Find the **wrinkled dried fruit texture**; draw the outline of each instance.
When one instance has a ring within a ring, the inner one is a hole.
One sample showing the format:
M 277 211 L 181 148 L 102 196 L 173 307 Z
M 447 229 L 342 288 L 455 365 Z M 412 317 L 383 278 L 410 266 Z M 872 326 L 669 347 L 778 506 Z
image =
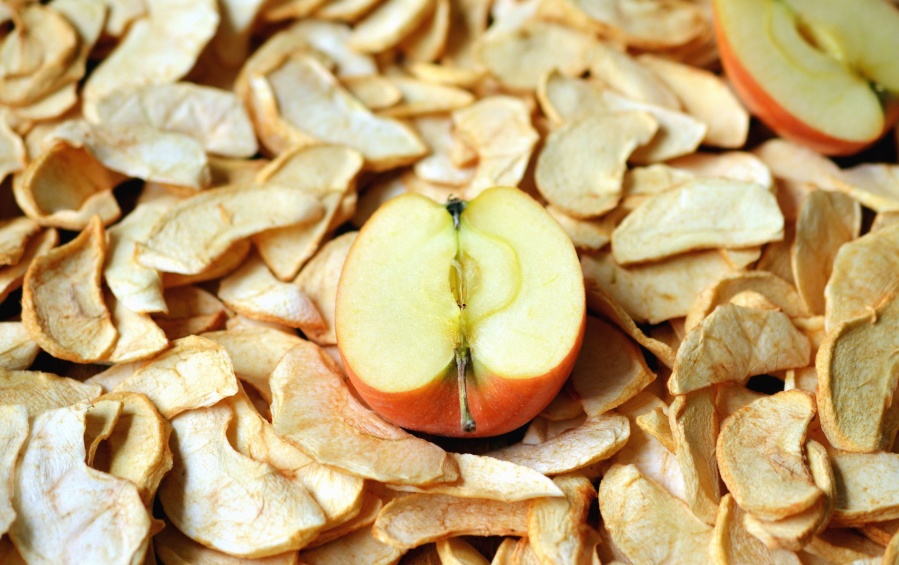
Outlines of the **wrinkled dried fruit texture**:
M 364 53 L 379 53 L 396 46 L 404 38 L 416 29 L 434 9 L 434 0 L 387 0 L 381 3 L 370 13 L 356 25 L 349 39 L 348 44 L 351 48 Z
M 166 314 L 158 314 L 154 316 L 154 322 L 165 332 L 167 339 L 174 340 L 208 331 L 221 329 L 227 318 L 226 308 L 216 296 L 198 286 L 191 285 L 167 289 L 164 294 L 167 310 Z
M 358 232 L 352 231 L 344 234 L 328 242 L 321 247 L 318 252 L 302 269 L 295 281 L 313 302 L 325 323 L 325 327 L 322 331 L 311 330 L 306 334 L 309 339 L 320 345 L 336 345 L 335 311 L 337 286 L 345 259 L 355 239 Z
M 847 243 L 840 247 L 834 260 L 832 272 L 825 288 L 825 326 L 828 332 L 835 330 L 840 324 L 872 312 L 893 296 L 899 289 L 899 224 L 869 233 L 855 241 Z
M 10 370 L 24 370 L 29 368 L 40 351 L 39 345 L 33 341 L 24 326 L 21 322 L 0 322 L 0 368 Z
M 726 304 L 717 308 L 697 326 L 688 333 L 679 347 L 674 371 L 668 382 L 668 389 L 673 394 L 683 394 L 715 384 L 728 382 L 745 383 L 749 377 L 781 370 L 808 366 L 811 348 L 808 338 L 794 326 L 787 315 L 778 311 L 749 308 L 732 304 Z
M 691 41 L 701 34 L 711 25 L 701 7 L 691 3 L 678 0 L 667 0 L 648 5 L 638 0 L 572 0 L 572 4 L 585 14 L 592 25 L 631 46 L 652 49 L 660 49 L 681 46 Z
M 678 98 L 659 76 L 649 68 L 644 61 L 639 62 L 625 51 L 620 48 L 609 43 L 599 42 L 592 47 L 590 53 L 590 77 L 603 83 L 629 98 L 642 102 L 646 102 L 676 110 L 680 109 L 681 104 Z
M 153 537 L 153 547 L 157 558 L 167 565 L 298 565 L 298 553 L 293 551 L 264 558 L 250 559 L 235 557 L 204 546 L 181 533 L 173 526 L 167 524 L 165 528 Z
M 652 196 L 623 220 L 612 234 L 612 247 L 615 260 L 622 265 L 644 261 L 661 259 L 691 250 L 725 248 L 740 248 L 758 245 L 783 238 L 783 218 L 774 195 L 763 185 L 718 179 L 696 179 L 671 190 Z
M 707 563 L 709 546 L 713 528 L 695 517 L 683 502 L 675 498 L 656 482 L 643 476 L 634 465 L 613 465 L 605 474 L 599 486 L 599 499 L 600 513 L 615 544 L 632 562 L 647 563 Z
M 573 474 L 556 477 L 553 482 L 566 494 L 564 498 L 546 498 L 535 500 L 528 511 L 528 538 L 531 546 L 542 562 L 574 565 L 582 562 L 587 557 L 586 536 L 586 522 L 589 508 L 598 494 L 588 478 L 580 475 Z
M 133 312 L 126 306 L 115 299 L 114 295 L 108 292 L 105 295 L 107 304 L 110 306 L 113 323 L 118 334 L 118 338 L 115 347 L 106 360 L 115 363 L 128 362 L 149 357 L 168 347 L 169 341 L 165 333 L 153 320 L 149 314 Z
M 421 485 L 455 480 L 458 476 L 454 462 L 446 452 L 431 443 L 415 437 L 381 419 L 353 396 L 338 370 L 324 352 L 312 343 L 303 342 L 286 353 L 275 369 L 270 380 L 273 398 L 272 419 L 276 431 L 308 453 L 321 463 L 331 465 L 354 475 L 392 483 Z
M 899 475 L 899 455 L 892 453 L 848 453 L 835 451 L 830 455 L 836 481 L 836 501 L 833 518 L 833 526 L 859 526 L 867 522 L 882 522 L 899 518 L 899 490 L 896 479 Z
M 196 274 L 208 267 L 237 241 L 265 230 L 313 220 L 321 216 L 322 208 L 315 198 L 291 187 L 248 187 L 234 186 L 205 191 L 168 209 L 154 226 L 146 240 L 138 245 L 138 262 L 143 266 L 181 274 Z
M 709 524 L 714 524 L 720 500 L 719 474 L 715 458 L 716 441 L 719 427 L 719 421 L 715 404 L 715 390 L 710 387 L 684 395 L 676 397 L 669 408 L 669 427 L 676 445 L 676 453 L 683 477 L 687 501 L 694 515 Z
M 38 257 L 31 264 L 25 278 L 22 302 L 22 320 L 31 337 L 46 351 L 55 357 L 81 363 L 93 362 L 104 358 L 115 345 L 117 333 L 105 304 L 100 286 L 102 269 L 106 251 L 105 233 L 99 218 L 94 216 L 89 226 L 70 242 Z
M 506 461 L 499 460 L 492 457 L 461 453 L 450 453 L 459 470 L 459 478 L 456 482 L 420 487 L 397 485 L 393 488 L 404 491 L 437 494 L 444 494 L 464 498 L 477 498 L 511 502 L 546 497 L 560 497 L 564 493 L 544 475 L 527 467 Z
M 717 459 L 722 479 L 740 506 L 747 512 L 765 519 L 776 520 L 800 513 L 820 500 L 824 493 L 815 484 L 804 457 L 803 447 L 809 425 L 815 413 L 814 397 L 805 391 L 791 390 L 758 399 L 735 413 L 723 422 L 717 442 Z
M 16 265 L 24 254 L 28 241 L 41 231 L 40 225 L 35 221 L 22 215 L 4 220 L 0 220 L 0 266 Z
M 569 386 L 578 397 L 586 413 L 590 416 L 598 416 L 617 407 L 637 394 L 655 379 L 655 374 L 648 368 L 640 348 L 618 329 L 601 319 L 587 316 L 583 343 L 577 360 L 569 378 Z
M 362 528 L 321 546 L 300 553 L 301 562 L 313 565 L 395 565 L 406 551 L 380 541 L 374 537 L 371 527 Z
M 220 399 L 236 394 L 238 387 L 231 363 L 224 348 L 209 340 L 194 335 L 174 341 L 170 348 L 145 361 L 136 362 L 132 373 L 114 386 L 113 392 L 138 392 L 148 396 L 163 417 L 169 420 L 182 412 L 216 404 Z
M 489 456 L 528 467 L 543 474 L 552 475 L 562 474 L 584 468 L 609 458 L 626 444 L 630 433 L 630 426 L 627 418 L 616 414 L 606 414 L 587 418 L 583 423 L 539 444 L 528 444 L 520 443 L 488 452 Z
M 35 418 L 29 437 L 20 459 L 13 502 L 18 516 L 8 533 L 19 551 L 28 562 L 118 562 L 129 563 L 141 560 L 149 542 L 151 518 L 141 500 L 136 486 L 130 482 L 90 468 L 85 463 L 84 431 L 87 405 L 81 405 L 48 411 Z
M 626 168 L 626 161 L 635 148 L 648 142 L 656 132 L 657 124 L 648 114 L 635 112 L 625 112 L 618 114 L 588 116 L 568 123 L 550 133 L 537 160 L 535 180 L 542 195 L 553 205 L 576 218 L 589 218 L 599 216 L 616 207 L 622 195 L 622 182 Z
M 0 536 L 5 534 L 16 517 L 12 502 L 15 487 L 16 473 L 16 463 L 20 450 L 28 436 L 29 429 L 28 414 L 24 407 L 15 405 L 0 405 Z
M 415 79 L 397 76 L 399 77 L 390 77 L 389 82 L 401 95 L 401 101 L 397 104 L 380 111 L 380 115 L 398 118 L 409 118 L 453 111 L 469 105 L 475 101 L 475 97 L 468 91 L 460 88 L 421 81 Z
M 893 437 L 887 433 L 894 408 L 894 394 L 899 378 L 893 355 L 899 341 L 899 300 L 891 299 L 870 314 L 842 324 L 828 334 L 818 353 L 815 363 L 818 377 L 818 403 L 822 426 L 831 444 L 840 449 L 865 452 L 889 449 Z
M 370 528 L 381 509 L 386 502 L 382 500 L 383 489 L 378 489 L 382 492 L 363 491 L 363 479 L 354 478 L 358 483 L 358 490 L 357 494 L 361 494 L 361 503 L 352 507 L 352 512 L 358 512 L 353 517 L 341 522 L 335 526 L 321 532 L 306 548 L 310 548 L 320 546 L 363 528 Z M 300 451 L 296 448 L 291 446 L 294 451 Z M 328 489 L 322 489 L 324 495 Z M 316 499 L 321 505 L 321 498 Z M 328 523 L 336 523 L 330 519 Z M 326 512 L 328 508 L 323 508 Z
M 763 563 L 767 564 L 800 565 L 798 557 L 785 551 L 779 550 L 770 550 L 758 539 L 747 531 L 743 525 L 746 514 L 737 504 L 732 495 L 728 493 L 723 496 L 719 506 L 713 533 L 710 551 L 711 562 L 717 565 L 758 565 Z
M 523 536 L 527 534 L 529 501 L 507 502 L 479 499 L 463 499 L 441 494 L 412 494 L 394 500 L 385 506 L 378 515 L 373 528 L 375 538 L 396 548 L 407 550 L 431 542 L 463 535 L 486 536 Z
M 435 546 L 440 562 L 449 565 L 489 565 L 490 563 L 478 550 L 461 538 L 452 538 L 436 542 Z
M 34 418 L 45 411 L 72 405 L 84 400 L 92 400 L 100 396 L 103 391 L 99 385 L 82 383 L 76 380 L 57 376 L 49 373 L 29 371 L 11 371 L 0 369 L 0 405 L 22 405 L 28 413 L 29 420 Z
M 897 179 L 899 179 L 899 168 L 895 164 L 873 163 L 863 163 L 848 169 L 841 170 L 834 176 L 828 179 L 834 189 L 841 191 L 859 202 L 866 207 L 878 212 L 894 212 L 899 210 L 899 190 L 897 190 Z
M 0 119 L 0 183 L 10 174 L 17 172 L 23 169 L 26 164 L 26 150 L 22 139 L 17 133 L 12 130 L 4 119 Z
M 167 516 L 182 532 L 204 545 L 239 557 L 263 557 L 297 549 L 309 542 L 326 523 L 325 515 L 307 490 L 266 463 L 257 461 L 238 453 L 228 440 L 227 430 L 235 415 L 226 402 L 212 407 L 185 412 L 172 420 L 174 465 L 172 472 L 165 477 L 160 487 L 159 495 Z

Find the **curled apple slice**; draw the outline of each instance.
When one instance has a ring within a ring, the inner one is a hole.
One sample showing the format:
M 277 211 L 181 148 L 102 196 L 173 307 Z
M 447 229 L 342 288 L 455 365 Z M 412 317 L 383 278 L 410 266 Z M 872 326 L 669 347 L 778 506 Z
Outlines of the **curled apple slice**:
M 383 417 L 403 427 L 442 435 L 479 437 L 506 433 L 524 424 L 547 405 L 565 381 L 573 365 L 582 340 L 585 320 L 584 286 L 576 254 L 564 231 L 540 205 L 517 189 L 500 187 L 485 191 L 471 202 L 451 201 L 446 207 L 420 195 L 404 195 L 388 202 L 365 224 L 349 253 L 339 283 L 336 304 L 337 343 L 347 371 L 358 393 Z

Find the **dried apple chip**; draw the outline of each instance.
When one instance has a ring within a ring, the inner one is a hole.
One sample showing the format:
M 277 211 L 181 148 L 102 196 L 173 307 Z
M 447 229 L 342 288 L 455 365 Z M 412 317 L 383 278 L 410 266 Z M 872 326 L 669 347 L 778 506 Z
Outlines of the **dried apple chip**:
M 528 511 L 528 541 L 541 562 L 578 565 L 587 557 L 586 536 L 587 532 L 585 527 L 588 511 L 597 494 L 589 479 L 581 475 L 573 474 L 556 477 L 553 481 L 566 496 L 562 498 L 546 498 L 535 500 Z
M 394 565 L 399 562 L 405 551 L 382 542 L 375 538 L 370 527 L 366 527 L 355 531 L 321 546 L 308 550 L 301 551 L 300 556 L 302 562 L 311 565 Z
M 11 129 L 4 116 L 0 113 L 0 183 L 10 174 L 17 172 L 23 169 L 26 164 L 26 150 L 22 139 L 16 132 Z
M 808 427 L 815 413 L 814 397 L 805 391 L 792 390 L 761 398 L 734 413 L 723 422 L 717 442 L 717 459 L 722 478 L 733 496 L 745 511 L 763 519 L 776 520 L 797 514 L 815 504 L 825 494 L 815 484 L 804 457 L 803 447 Z
M 0 460 L 0 537 L 8 531 L 16 516 L 12 501 L 14 490 L 16 471 L 16 463 L 20 450 L 28 437 L 29 429 L 28 414 L 23 406 L 13 405 L 0 405 Z
M 441 564 L 452 565 L 490 565 L 490 562 L 475 548 L 460 538 L 451 538 L 436 542 L 436 548 Z
M 380 115 L 398 118 L 406 118 L 423 115 L 446 112 L 450 112 L 469 105 L 475 100 L 474 96 L 466 90 L 455 87 L 430 83 L 412 78 L 400 76 L 394 76 L 387 79 L 399 90 L 402 96 L 401 102 L 380 112 Z
M 458 186 L 463 186 L 469 183 L 474 173 L 474 168 L 470 166 L 458 166 L 453 162 L 452 153 L 457 144 L 457 140 L 453 132 L 453 125 L 450 117 L 443 115 L 419 116 L 414 122 L 416 129 L 430 149 L 431 153 L 417 162 L 413 168 L 416 177 L 428 182 Z M 366 190 L 364 197 L 375 198 L 369 195 L 375 187 L 371 187 Z M 385 187 L 380 190 L 389 192 Z
M 629 45 L 650 49 L 668 48 L 683 45 L 697 37 L 711 25 L 700 6 L 678 0 L 668 0 L 648 5 L 638 0 L 571 0 L 573 4 L 588 17 L 590 22 L 602 30 L 622 40 Z
M 842 324 L 828 334 L 818 352 L 815 365 L 818 377 L 818 402 L 822 427 L 831 445 L 843 450 L 865 452 L 889 449 L 885 429 L 899 376 L 896 372 L 893 357 L 899 326 L 899 300 L 891 299 L 876 310 L 867 315 Z
M 647 113 L 625 112 L 612 115 L 593 115 L 567 123 L 549 134 L 537 160 L 535 180 L 540 192 L 552 205 L 577 218 L 587 218 L 599 216 L 615 207 L 622 195 L 622 182 L 628 158 L 635 148 L 648 142 L 656 132 L 657 124 Z
M 28 240 L 41 231 L 40 225 L 35 221 L 24 216 L 20 216 L 5 220 L 0 220 L 0 266 L 12 265 L 16 265 L 21 258 L 25 251 Z
M 833 517 L 832 525 L 837 527 L 858 526 L 868 522 L 881 522 L 899 518 L 899 492 L 895 478 L 899 472 L 899 455 L 892 453 L 853 453 L 834 451 L 830 456 L 836 482 L 836 502 Z
M 652 196 L 623 220 L 612 233 L 612 246 L 614 259 L 621 265 L 665 258 L 682 252 L 700 249 L 748 247 L 778 240 L 783 238 L 784 221 L 775 197 L 766 187 L 752 183 L 714 179 L 696 179 L 671 190 Z
M 786 314 L 776 311 L 742 307 L 735 304 L 726 304 L 717 308 L 698 325 L 688 333 L 678 350 L 674 371 L 668 382 L 668 389 L 673 394 L 683 394 L 715 384 L 730 382 L 745 383 L 750 377 L 775 371 L 808 366 L 811 348 L 808 338 L 795 327 Z
M 85 400 L 92 400 L 100 396 L 103 391 L 98 385 L 85 383 L 48 373 L 29 371 L 11 371 L 0 368 L 0 405 L 22 405 L 27 411 L 29 418 L 33 419 L 45 411 L 70 406 Z
M 443 52 L 447 42 L 450 28 L 450 15 L 451 5 L 450 0 L 436 0 L 434 10 L 430 16 L 412 33 L 405 37 L 398 47 L 408 60 L 422 62 L 433 61 L 439 57 Z
M 716 410 L 714 389 L 707 388 L 684 395 L 676 397 L 669 408 L 669 425 L 676 447 L 676 453 L 683 477 L 687 501 L 694 515 L 708 524 L 714 524 L 721 497 L 719 475 L 715 459 L 716 439 L 719 426 L 719 420 Z
M 272 402 L 272 420 L 276 431 L 308 453 L 321 463 L 333 466 L 358 476 L 391 483 L 422 485 L 455 480 L 459 477 L 454 460 L 443 450 L 382 420 L 355 398 L 329 358 L 314 344 L 303 342 L 284 355 L 271 376 Z
M 198 286 L 183 286 L 166 290 L 164 296 L 167 306 L 166 315 L 156 315 L 153 320 L 169 340 L 173 340 L 210 331 L 221 329 L 227 317 L 225 306 L 212 294 Z
M 717 177 L 756 183 L 768 187 L 772 187 L 774 182 L 771 172 L 765 164 L 757 157 L 751 153 L 740 151 L 730 151 L 721 153 L 695 153 L 669 161 L 667 165 L 674 171 L 704 177 Z M 785 219 L 795 219 L 795 215 L 788 217 L 784 210 Z
M 798 565 L 802 563 L 797 556 L 782 550 L 770 550 L 758 539 L 747 531 L 743 525 L 745 513 L 736 503 L 732 495 L 728 493 L 723 496 L 717 513 L 710 551 L 712 562 L 718 565 L 752 565 L 762 563 L 778 563 L 784 565 Z
M 0 368 L 10 370 L 24 370 L 31 366 L 40 350 L 40 346 L 33 340 L 21 322 L 0 322 Z
M 394 47 L 419 26 L 431 13 L 435 6 L 434 0 L 382 0 L 376 8 L 356 24 L 350 37 L 348 44 L 351 48 L 364 53 L 378 53 Z
M 867 207 L 877 212 L 890 212 L 899 211 L 899 192 L 896 188 L 896 184 L 899 179 L 899 167 L 888 164 L 881 164 L 863 163 L 854 167 L 842 170 L 836 175 L 830 179 L 826 186 L 843 192 Z
M 604 43 L 597 43 L 590 49 L 590 77 L 600 81 L 627 97 L 635 100 L 669 108 L 679 110 L 681 105 L 678 98 L 659 76 L 644 64 L 632 57 L 626 52 L 614 46 Z
M 129 481 L 92 469 L 85 464 L 84 432 L 87 404 L 47 411 L 35 418 L 25 447 L 20 457 L 13 503 L 18 516 L 8 534 L 27 562 L 137 562 L 143 558 L 150 536 L 151 518 L 139 495 L 137 487 Z
M 172 526 L 167 525 L 164 529 L 153 537 L 153 546 L 157 557 L 167 565 L 298 565 L 298 554 L 295 550 L 263 558 L 250 559 L 235 557 L 205 546 L 191 539 Z
M 106 360 L 114 363 L 127 362 L 152 356 L 169 346 L 169 341 L 163 329 L 158 326 L 148 314 L 135 312 L 119 301 L 109 292 L 106 296 L 106 301 L 110 308 L 112 320 L 118 334 L 118 338 L 114 348 L 109 354 Z
M 335 311 L 337 286 L 347 254 L 358 232 L 348 232 L 323 245 L 316 255 L 304 266 L 295 281 L 313 302 L 326 324 L 325 329 L 321 331 L 311 331 L 306 334 L 308 338 L 320 345 L 336 345 L 335 320 Z

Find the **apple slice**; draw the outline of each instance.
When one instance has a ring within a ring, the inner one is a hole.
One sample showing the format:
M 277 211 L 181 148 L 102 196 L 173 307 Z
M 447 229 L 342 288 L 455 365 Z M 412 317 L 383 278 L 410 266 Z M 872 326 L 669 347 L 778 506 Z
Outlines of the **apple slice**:
M 895 56 L 899 43 L 899 9 L 883 0 L 714 0 L 715 27 L 720 54 L 727 75 L 735 89 L 751 111 L 781 136 L 802 143 L 819 152 L 832 155 L 847 155 L 857 152 L 876 141 L 899 119 L 899 107 L 894 96 L 899 92 L 899 59 Z
M 582 340 L 586 314 L 583 278 L 574 248 L 564 231 L 541 205 L 518 189 L 501 187 L 487 190 L 468 203 L 453 199 L 445 206 L 417 194 L 401 195 L 382 206 L 362 228 L 348 255 L 339 283 L 336 302 L 337 343 L 347 372 L 357 391 L 379 415 L 402 427 L 445 436 L 483 437 L 509 432 L 535 417 L 558 392 L 574 365 Z

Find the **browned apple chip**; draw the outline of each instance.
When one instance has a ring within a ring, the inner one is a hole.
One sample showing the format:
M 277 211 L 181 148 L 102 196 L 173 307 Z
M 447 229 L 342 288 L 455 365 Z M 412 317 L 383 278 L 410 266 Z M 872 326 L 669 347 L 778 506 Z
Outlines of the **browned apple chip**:
M 173 340 L 210 331 L 219 330 L 224 326 L 227 315 L 225 307 L 214 295 L 198 286 L 184 286 L 165 290 L 164 297 L 167 307 L 166 314 L 157 315 L 152 319 L 169 340 Z
M 16 464 L 19 453 L 28 436 L 29 430 L 28 414 L 23 406 L 15 405 L 0 405 L 0 449 L 0 537 L 8 531 L 16 516 L 12 501 L 14 491 L 16 472 Z
M 533 501 L 528 512 L 528 541 L 541 562 L 565 564 L 580 564 L 587 558 L 586 536 L 587 532 L 585 525 L 589 508 L 597 496 L 596 491 L 588 478 L 580 475 L 574 474 L 556 477 L 553 482 L 566 494 L 564 498 L 544 498 Z
M 777 311 L 748 308 L 734 304 L 727 304 L 718 307 L 698 325 L 689 332 L 679 347 L 674 371 L 668 383 L 668 389 L 673 394 L 683 394 L 715 384 L 730 382 L 745 383 L 749 377 L 786 369 L 806 367 L 809 363 L 811 348 L 808 338 L 793 325 L 787 315 Z
M 527 534 L 530 501 L 507 502 L 479 499 L 465 499 L 439 494 L 412 494 L 392 501 L 383 508 L 373 526 L 373 533 L 376 539 L 402 550 L 407 550 L 431 542 L 463 535 L 486 536 L 500 536 L 505 535 L 522 536 Z
M 22 405 L 27 411 L 29 418 L 33 419 L 45 411 L 70 406 L 85 400 L 89 401 L 101 396 L 102 388 L 94 384 L 89 384 L 47 373 L 31 371 L 13 371 L 0 369 L 0 405 Z
M 153 537 L 153 547 L 158 558 L 167 565 L 298 565 L 298 554 L 295 550 L 263 558 L 245 558 L 235 557 L 205 546 L 189 538 L 172 526 L 167 525 L 164 529 Z
M 815 484 L 804 457 L 803 447 L 808 427 L 815 413 L 814 397 L 805 391 L 791 390 L 758 399 L 733 414 L 723 422 L 717 442 L 717 459 L 721 475 L 730 492 L 745 511 L 763 519 L 776 520 L 797 514 L 813 506 L 825 494 Z M 764 484 L 766 488 L 757 488 L 758 484 Z
M 716 441 L 719 424 L 715 403 L 715 391 L 710 387 L 684 395 L 676 397 L 669 407 L 669 426 L 676 448 L 676 453 L 683 477 L 687 501 L 694 515 L 708 524 L 714 524 L 721 497 L 718 468 L 715 459 Z
M 27 243 L 29 239 L 41 232 L 40 225 L 35 221 L 24 216 L 19 216 L 5 220 L 0 220 L 0 266 L 15 265 L 19 262 L 26 249 Z
M 396 46 L 430 15 L 435 6 L 434 0 L 382 0 L 377 7 L 355 26 L 348 43 L 349 47 L 364 53 L 378 53 Z
M 311 340 L 320 345 L 336 345 L 335 320 L 335 310 L 337 286 L 345 259 L 358 232 L 348 232 L 323 245 L 319 251 L 302 269 L 295 281 L 306 295 L 311 299 L 325 323 L 325 328 L 320 331 L 311 330 L 305 335 Z
M 311 565 L 395 565 L 406 551 L 382 542 L 375 538 L 371 527 L 362 528 L 321 546 L 300 553 L 301 562 Z
M 454 460 L 443 450 L 386 422 L 360 403 L 352 394 L 331 360 L 315 344 L 304 342 L 284 354 L 271 376 L 272 402 L 272 420 L 276 430 L 321 463 L 333 466 L 358 476 L 391 483 L 421 485 L 457 480 L 458 476 Z
M 78 405 L 45 412 L 35 418 L 26 444 L 20 457 L 13 502 L 17 517 L 8 532 L 17 549 L 28 562 L 69 562 L 85 560 L 89 562 L 136 562 L 142 559 L 150 537 L 151 518 L 140 497 L 137 487 L 129 481 L 92 469 L 85 464 L 85 420 L 88 404 Z
M 651 563 L 707 563 L 713 528 L 694 517 L 685 504 L 675 498 L 656 482 L 647 478 L 633 465 L 613 465 L 605 474 L 599 486 L 599 504 L 604 523 L 616 545 L 632 562 Z
M 10 370 L 23 370 L 29 368 L 40 351 L 40 347 L 30 336 L 21 322 L 0 322 L 0 368 Z
M 448 565 L 490 565 L 490 562 L 476 549 L 471 545 L 460 538 L 451 538 L 436 542 L 436 550 L 441 563 Z

